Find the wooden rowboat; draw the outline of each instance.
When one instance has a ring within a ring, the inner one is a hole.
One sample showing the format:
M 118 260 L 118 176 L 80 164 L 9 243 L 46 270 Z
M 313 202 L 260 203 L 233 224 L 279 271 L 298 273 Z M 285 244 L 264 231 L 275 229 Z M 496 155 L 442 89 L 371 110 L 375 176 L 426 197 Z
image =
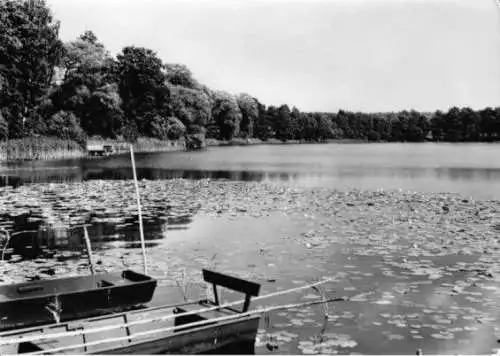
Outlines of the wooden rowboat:
M 21 354 L 25 353 L 46 354 L 193 354 L 219 352 L 232 346 L 230 353 L 253 353 L 260 315 L 249 315 L 250 297 L 259 295 L 259 284 L 203 269 L 203 278 L 214 286 L 214 301 L 203 300 L 168 306 L 152 307 L 56 324 L 14 330 L 0 333 L 0 354 Z M 220 306 L 217 291 L 217 286 L 225 287 L 246 294 L 241 310 L 226 306 Z
M 64 321 L 122 311 L 135 306 L 147 303 L 152 299 L 157 284 L 156 280 L 148 276 L 130 270 L 126 270 L 120 273 L 108 273 L 48 280 L 41 280 L 0 286 L 0 331 L 37 325 L 48 324 L 57 321 Z

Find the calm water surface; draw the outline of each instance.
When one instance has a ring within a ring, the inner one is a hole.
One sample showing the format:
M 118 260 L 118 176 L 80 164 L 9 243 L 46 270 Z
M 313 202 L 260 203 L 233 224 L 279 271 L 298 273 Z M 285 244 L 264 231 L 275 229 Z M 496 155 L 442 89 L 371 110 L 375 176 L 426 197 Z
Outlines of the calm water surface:
M 386 144 L 335 144 L 313 145 L 269 145 L 242 147 L 219 147 L 197 152 L 178 152 L 147 154 L 137 154 L 138 177 L 148 179 L 171 178 L 184 178 L 197 179 L 204 178 L 267 181 L 283 181 L 310 186 L 323 186 L 340 189 L 352 188 L 367 189 L 399 189 L 426 192 L 455 192 L 481 199 L 500 199 L 500 144 L 446 144 L 442 143 L 406 144 Z M 92 179 L 130 179 L 132 175 L 129 155 L 94 160 L 71 160 L 0 165 L 1 184 L 15 185 L 24 182 L 37 182 L 78 181 Z
M 256 276 L 263 285 L 262 294 L 313 282 L 322 277 L 343 273 L 341 282 L 327 286 L 327 292 L 334 295 L 357 296 L 358 301 L 342 302 L 330 306 L 328 323 L 323 330 L 323 311 L 320 306 L 273 314 L 270 325 L 262 323 L 256 350 L 259 354 L 315 352 L 324 353 L 413 354 L 418 347 L 426 353 L 490 353 L 497 344 L 494 328 L 479 319 L 489 316 L 497 320 L 500 313 L 495 300 L 500 292 L 500 287 L 493 282 L 469 294 L 478 293 L 491 299 L 491 306 L 438 293 L 465 277 L 459 267 L 435 282 L 424 276 L 415 276 L 391 263 L 406 257 L 394 252 L 384 256 L 365 254 L 363 246 L 333 243 L 326 248 L 309 248 L 302 234 L 314 229 L 321 229 L 322 223 L 309 217 L 297 218 L 278 213 L 258 220 L 251 218 L 222 218 L 200 217 L 194 212 L 168 221 L 157 216 L 147 217 L 146 232 L 151 260 L 159 263 L 152 272 L 162 274 L 164 265 L 172 266 L 170 272 L 182 268 L 199 271 L 204 261 L 210 260 L 218 270 Z M 398 189 L 428 192 L 456 192 L 479 199 L 500 199 L 500 146 L 493 144 L 350 144 L 294 145 L 211 148 L 206 151 L 147 154 L 136 155 L 139 178 L 151 179 L 180 178 L 199 179 L 203 178 L 283 182 L 340 189 Z M 25 163 L 0 166 L 1 185 L 17 186 L 24 183 L 81 181 L 95 179 L 131 179 L 130 158 L 126 155 L 101 159 Z M 50 258 L 54 250 L 82 250 L 82 232 L 40 231 L 44 218 L 35 214 L 13 216 L 0 216 L 0 223 L 12 231 L 33 230 L 11 241 L 10 252 L 25 259 Z M 139 253 L 137 222 L 134 214 L 117 223 L 112 219 L 93 220 L 89 228 L 95 250 L 107 253 L 127 249 L 132 256 Z M 427 258 L 436 266 L 455 266 L 477 260 L 481 256 L 447 255 Z M 155 303 L 161 304 L 180 297 L 178 288 L 164 285 L 157 292 Z M 261 304 L 278 304 L 305 301 L 318 295 L 312 291 L 265 302 Z M 272 333 L 279 344 L 278 348 L 271 347 L 265 332 Z

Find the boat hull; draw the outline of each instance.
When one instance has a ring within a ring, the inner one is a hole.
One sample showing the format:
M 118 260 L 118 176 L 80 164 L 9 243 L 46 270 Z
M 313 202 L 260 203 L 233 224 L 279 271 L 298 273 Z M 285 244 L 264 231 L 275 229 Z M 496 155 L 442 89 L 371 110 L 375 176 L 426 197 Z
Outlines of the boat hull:
M 173 306 L 148 308 L 110 315 L 44 326 L 33 327 L 0 333 L 0 340 L 4 339 L 19 338 L 19 342 L 10 343 L 0 346 L 0 354 L 20 354 L 39 351 L 45 354 L 200 354 L 226 352 L 233 354 L 253 354 L 260 318 L 260 314 L 239 316 L 235 312 L 225 309 L 198 314 L 200 320 L 206 320 L 209 324 L 194 326 L 185 323 L 186 319 L 177 320 L 178 307 Z M 218 322 L 216 318 L 231 315 L 235 318 Z M 49 335 L 54 333 L 59 335 L 54 338 L 37 338 L 43 335 Z M 192 308 L 198 309 L 205 304 L 191 303 Z M 157 321 L 145 323 L 139 322 L 146 319 Z M 96 328 L 104 330 L 96 333 L 91 331 Z M 33 336 L 36 340 L 26 340 Z
M 254 346 L 260 319 L 260 312 L 248 312 L 250 296 L 257 295 L 260 288 L 258 284 L 203 269 L 204 280 L 214 285 L 214 300 L 201 300 L 171 305 L 139 308 L 135 310 L 82 319 L 12 330 L 0 333 L 0 354 L 19 354 L 33 352 L 48 354 L 201 354 L 222 352 L 254 354 Z M 243 307 L 240 311 L 230 305 L 220 306 L 216 286 L 222 286 L 245 294 L 245 299 L 241 301 Z M 137 274 L 130 274 L 128 279 L 148 281 L 147 277 Z M 99 295 L 92 304 L 106 303 Z M 127 300 L 126 296 L 115 296 Z M 109 278 L 101 281 L 110 282 Z M 123 300 L 117 303 L 123 305 Z
M 200 354 L 214 352 L 219 352 L 224 349 L 230 348 L 232 354 L 254 354 L 254 348 L 260 317 L 261 316 L 249 316 L 236 320 L 216 323 L 206 326 L 194 328 L 176 333 L 169 336 L 155 338 L 157 339 L 140 342 L 118 348 L 98 351 L 94 354 Z

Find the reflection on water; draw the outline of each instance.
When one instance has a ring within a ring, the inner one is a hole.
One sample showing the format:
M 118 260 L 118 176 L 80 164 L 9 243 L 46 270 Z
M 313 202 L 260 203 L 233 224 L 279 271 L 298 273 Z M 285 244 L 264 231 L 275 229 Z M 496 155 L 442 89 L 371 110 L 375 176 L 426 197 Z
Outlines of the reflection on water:
M 171 179 L 175 178 L 196 179 L 223 179 L 242 181 L 284 182 L 309 186 L 318 186 L 342 189 L 350 188 L 367 189 L 399 189 L 417 191 L 455 192 L 481 199 L 500 198 L 500 162 L 497 158 L 500 151 L 500 146 L 493 144 L 367 144 L 283 145 L 211 148 L 205 151 L 136 154 L 138 178 L 143 179 Z M 46 182 L 72 182 L 96 179 L 114 180 L 132 179 L 132 172 L 128 155 L 97 159 L 67 160 L 44 162 L 34 162 L 0 165 L 0 186 L 18 186 L 25 183 Z
M 3 241 L 3 248 L 5 248 L 5 259 L 10 259 L 12 255 L 17 255 L 25 259 L 32 259 L 42 257 L 52 257 L 55 251 L 81 251 L 83 246 L 85 246 L 83 225 L 86 225 L 92 244 L 92 248 L 96 250 L 109 249 L 118 247 L 133 248 L 140 247 L 140 234 L 136 217 L 129 216 L 118 221 L 111 216 L 107 222 L 102 216 L 97 219 L 92 215 L 88 216 L 87 220 L 73 226 L 59 223 L 53 224 L 48 224 L 45 219 L 33 212 L 13 216 L 6 214 L 0 215 L 0 226 L 10 232 L 11 237 L 10 241 Z M 159 217 L 149 216 L 144 218 L 144 231 L 147 248 L 158 246 L 160 240 L 164 238 L 168 231 L 186 230 L 194 217 L 190 216 L 167 217 L 163 216 Z
M 109 169 L 103 168 L 89 169 L 83 172 L 79 171 L 53 173 L 49 174 L 43 171 L 26 171 L 22 172 L 16 171 L 0 176 L 0 186 L 8 186 L 17 187 L 23 184 L 30 183 L 59 183 L 74 182 L 90 180 L 126 180 L 133 179 L 133 174 L 130 168 Z M 276 173 L 244 171 L 230 171 L 218 170 L 214 171 L 192 170 L 178 170 L 147 168 L 139 168 L 137 171 L 138 178 L 151 180 L 160 179 L 191 179 L 195 180 L 206 179 L 223 179 L 235 181 L 292 181 L 299 177 L 299 173 L 283 172 Z

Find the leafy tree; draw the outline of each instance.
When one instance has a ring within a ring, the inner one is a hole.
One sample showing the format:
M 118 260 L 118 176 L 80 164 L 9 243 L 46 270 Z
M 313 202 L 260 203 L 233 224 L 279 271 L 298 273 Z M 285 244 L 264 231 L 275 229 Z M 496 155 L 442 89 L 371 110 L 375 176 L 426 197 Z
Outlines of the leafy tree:
M 170 117 L 166 119 L 159 116 L 155 116 L 152 121 L 152 136 L 159 139 L 169 139 L 176 140 L 185 135 L 186 129 L 183 123 L 178 119 L 174 117 Z
M 75 40 L 64 44 L 58 38 L 59 25 L 54 19 L 44 0 L 0 0 L 0 140 L 8 135 L 14 138 L 34 134 L 49 135 L 84 142 L 86 135 L 97 135 L 105 137 L 123 137 L 132 141 L 141 135 L 166 139 L 178 139 L 184 136 L 189 147 L 203 147 L 205 136 L 228 140 L 236 136 L 247 137 L 255 136 L 263 140 L 274 137 L 283 141 L 293 139 L 320 141 L 335 137 L 358 139 L 419 142 L 427 139 L 430 132 L 434 141 L 489 141 L 500 140 L 500 108 L 486 108 L 480 111 L 464 108 L 453 107 L 446 112 L 421 113 L 414 110 L 395 113 L 367 113 L 340 111 L 335 114 L 315 112 L 305 113 L 285 105 L 267 107 L 248 94 L 232 95 L 222 91 L 214 91 L 198 82 L 187 67 L 181 64 L 164 64 L 153 50 L 141 47 L 128 46 L 114 59 L 92 31 L 87 31 Z
M 79 123 L 79 119 L 71 112 L 59 111 L 50 117 L 47 123 L 47 128 L 45 134 L 50 136 L 54 136 L 58 137 L 62 139 L 73 140 L 83 145 L 85 143 L 86 135 L 82 129 Z
M 158 116 L 167 118 L 170 114 L 170 110 L 168 104 L 170 93 L 168 88 L 165 83 L 165 76 L 161 59 L 157 57 L 156 53 L 149 49 L 141 47 L 128 46 L 124 48 L 117 58 L 118 62 L 119 88 L 120 95 L 123 101 L 123 110 L 127 119 L 127 125 L 131 125 L 133 121 L 137 127 L 139 135 L 151 136 L 153 132 L 152 120 Z
M 186 128 L 182 122 L 178 119 L 174 117 L 170 117 L 167 121 L 168 128 L 168 132 L 167 136 L 169 139 L 176 140 L 180 138 L 185 135 L 186 129 Z
M 348 125 L 350 128 L 351 136 L 350 138 L 358 139 L 362 139 L 363 137 L 362 131 L 361 128 L 361 113 L 357 113 L 347 112 L 345 113 L 348 119 Z
M 358 114 L 360 118 L 360 130 L 359 134 L 361 139 L 366 139 L 371 132 L 374 131 L 373 118 L 373 116 L 369 114 L 359 113 Z
M 381 140 L 381 136 L 380 133 L 374 130 L 373 130 L 369 132 L 367 136 L 368 141 L 379 141 Z
M 87 31 L 76 40 L 65 44 L 65 54 L 61 62 L 61 70 L 64 74 L 62 81 L 59 86 L 55 88 L 51 96 L 55 111 L 60 110 L 71 111 L 80 118 L 82 127 L 90 135 L 98 135 L 104 137 L 115 137 L 122 132 L 124 121 L 121 106 L 122 102 L 118 90 L 118 85 L 116 81 L 116 64 L 102 44 L 98 40 L 92 31 Z
M 88 134 L 93 135 L 97 134 L 106 137 L 115 137 L 122 132 L 124 123 L 123 120 L 123 114 L 121 107 L 122 102 L 118 92 L 118 85 L 115 83 L 111 84 L 106 84 L 92 92 L 86 104 L 86 112 L 82 120 L 82 126 Z
M 252 137 L 253 135 L 254 122 L 255 122 L 259 114 L 258 106 L 256 100 L 248 94 L 242 94 L 238 95 L 236 99 L 240 110 L 242 115 L 242 118 L 240 124 L 240 133 L 244 136 L 248 137 Z
M 323 141 L 327 140 L 333 137 L 333 132 L 332 121 L 324 114 L 320 114 L 317 118 L 317 135 L 316 135 L 318 140 Z
M 340 130 L 342 130 L 343 134 L 345 138 L 353 138 L 354 136 L 353 132 L 349 124 L 349 119 L 348 115 L 345 111 L 341 110 L 339 110 L 335 118 L 335 121 Z
M 433 141 L 439 141 L 443 140 L 444 136 L 444 113 L 439 110 L 435 112 L 430 121 L 430 129 L 432 136 Z
M 2 114 L 9 125 L 9 133 L 11 137 L 21 137 L 29 132 L 25 132 L 26 124 L 36 113 L 39 99 L 46 94 L 54 74 L 54 68 L 59 62 L 63 49 L 62 44 L 58 37 L 59 23 L 53 21 L 52 13 L 43 0 L 22 1 L 10 0 L 0 0 L 0 76 L 2 80 L 0 91 L 0 101 L 5 109 Z
M 172 111 L 172 115 L 178 118 L 185 126 L 188 134 L 202 133 L 207 125 L 211 115 L 211 100 L 207 93 L 198 89 L 192 89 L 180 86 L 170 86 L 170 103 Z
M 273 124 L 272 119 L 267 113 L 267 109 L 265 105 L 261 103 L 255 98 L 254 99 L 257 104 L 258 114 L 254 127 L 254 136 L 261 140 L 265 141 L 274 136 Z
M 295 122 L 295 131 L 294 138 L 298 140 L 308 140 L 307 133 L 308 124 L 308 120 L 307 118 L 308 114 L 303 112 L 299 112 L 299 115 L 297 119 L 293 118 Z M 296 114 L 291 114 L 293 115 L 292 117 Z
M 290 114 L 290 121 L 292 137 L 294 139 L 300 139 L 299 130 L 300 120 L 301 114 L 299 110 L 294 106 Z
M 445 114 L 444 119 L 444 127 L 445 135 L 444 139 L 447 141 L 454 142 L 463 141 L 462 125 L 460 121 L 460 109 L 457 107 L 453 107 Z
M 393 141 L 397 141 L 401 142 L 406 140 L 402 125 L 400 118 L 400 116 L 395 114 L 396 115 L 391 116 L 391 123 L 390 121 L 391 129 L 391 136 L 390 140 Z
M 500 113 L 498 108 L 494 109 L 490 107 L 488 107 L 479 112 L 480 118 L 480 130 L 483 134 L 481 136 L 483 140 L 490 141 L 497 140 L 500 136 Z
M 479 126 L 480 130 L 480 135 L 482 140 L 490 141 L 492 138 L 492 134 L 494 130 L 494 123 L 495 111 L 492 107 L 487 107 L 479 112 L 480 118 L 480 122 Z
M 417 112 L 413 110 L 407 114 L 408 126 L 406 133 L 406 140 L 410 142 L 419 142 L 424 141 L 428 131 L 429 127 L 426 117 Z
M 200 84 L 194 79 L 192 74 L 190 70 L 185 65 L 179 64 L 165 64 L 166 71 L 165 78 L 171 84 L 176 86 L 180 86 L 192 89 L 200 89 Z
M 111 66 L 113 60 L 103 44 L 99 42 L 95 34 L 91 31 L 85 31 L 77 40 L 64 44 L 64 55 L 61 61 L 61 69 L 64 74 L 63 81 L 68 81 L 69 77 L 73 77 L 72 80 L 80 83 L 91 84 L 96 81 L 102 81 L 102 78 L 95 78 L 92 76 L 108 74 L 105 69 Z
M 8 124 L 6 120 L 3 117 L 0 110 L 0 139 L 3 140 L 7 138 L 8 136 Z
M 480 114 L 474 111 L 470 108 L 462 108 L 460 113 L 462 124 L 463 138 L 467 141 L 480 141 L 480 123 L 481 119 Z
M 214 105 L 212 109 L 212 113 L 215 121 L 219 129 L 220 138 L 227 140 L 229 140 L 238 135 L 240 123 L 242 115 L 235 97 L 228 93 L 223 91 L 216 91 L 214 97 Z
M 390 140 L 391 134 L 391 121 L 390 114 L 375 114 L 373 120 L 374 131 L 378 134 L 378 138 L 377 141 L 381 140 L 388 141 Z M 373 133 L 370 137 L 374 138 Z
M 286 141 L 293 138 L 293 129 L 292 125 L 291 112 L 288 105 L 281 105 L 278 109 L 277 116 L 275 122 L 276 138 L 283 141 Z
M 89 43 L 95 44 L 98 40 L 96 35 L 90 30 L 86 30 L 80 37 L 80 39 Z
M 410 124 L 411 122 L 411 117 L 409 112 L 405 110 L 404 110 L 396 114 L 399 120 L 400 128 L 400 129 L 402 141 L 408 141 L 409 135 Z
M 318 125 L 318 121 L 314 118 L 313 114 L 303 114 L 302 116 L 304 132 L 305 132 L 305 139 L 308 141 L 313 141 L 317 140 Z

